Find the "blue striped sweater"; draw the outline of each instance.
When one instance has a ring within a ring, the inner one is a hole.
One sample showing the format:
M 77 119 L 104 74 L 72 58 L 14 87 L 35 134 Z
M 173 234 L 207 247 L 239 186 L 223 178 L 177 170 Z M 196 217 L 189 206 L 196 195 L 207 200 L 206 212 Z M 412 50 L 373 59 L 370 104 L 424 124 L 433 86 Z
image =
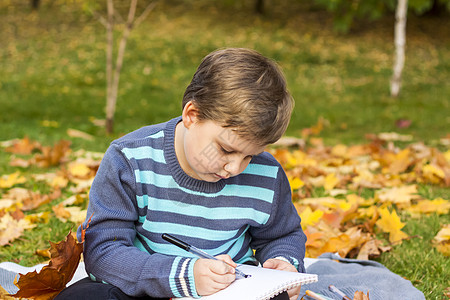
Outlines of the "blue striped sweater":
M 87 271 L 93 279 L 112 284 L 131 296 L 175 297 L 190 296 L 197 297 L 192 267 L 198 258 L 161 239 L 161 233 L 170 233 L 213 255 L 228 254 L 238 263 L 264 261 L 270 258 L 283 257 L 304 272 L 303 262 L 306 238 L 301 229 L 299 217 L 291 201 L 291 193 L 288 181 L 282 168 L 274 158 L 266 152 L 254 157 L 242 174 L 213 183 L 195 179 L 186 175 L 180 166 L 175 155 L 174 140 L 175 126 L 182 118 L 175 118 L 165 123 L 144 127 L 113 142 L 106 152 L 90 190 L 90 199 L 87 216 L 93 216 L 85 237 L 84 256 Z M 80 240 L 81 226 L 77 231 Z

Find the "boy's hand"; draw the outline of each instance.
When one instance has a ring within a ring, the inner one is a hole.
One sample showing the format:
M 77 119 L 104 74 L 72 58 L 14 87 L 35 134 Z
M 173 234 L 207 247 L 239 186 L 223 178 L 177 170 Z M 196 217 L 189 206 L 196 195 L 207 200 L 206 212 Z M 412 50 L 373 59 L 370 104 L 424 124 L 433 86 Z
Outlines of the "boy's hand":
M 209 295 L 217 292 L 229 286 L 235 279 L 235 270 L 236 264 L 229 255 L 220 255 L 215 257 L 221 261 L 210 259 L 198 259 L 194 265 L 194 274 L 196 290 L 198 295 L 203 296 Z
M 277 259 L 268 259 L 263 265 L 264 268 L 274 269 L 292 272 L 298 272 L 296 268 L 291 264 L 285 261 Z M 299 294 L 300 294 L 301 286 L 300 286 L 287 290 L 288 294 L 290 298 L 290 300 L 294 300 L 298 298 Z

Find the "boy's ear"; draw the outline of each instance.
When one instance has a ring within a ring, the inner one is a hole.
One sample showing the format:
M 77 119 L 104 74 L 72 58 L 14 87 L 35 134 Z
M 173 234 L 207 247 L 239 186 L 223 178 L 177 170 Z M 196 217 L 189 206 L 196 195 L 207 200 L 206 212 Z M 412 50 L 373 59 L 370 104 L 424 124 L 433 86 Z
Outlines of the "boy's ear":
M 193 101 L 188 101 L 190 102 L 186 103 L 183 109 L 182 116 L 182 120 L 186 128 L 189 129 L 191 125 L 197 122 L 198 122 L 198 110 Z

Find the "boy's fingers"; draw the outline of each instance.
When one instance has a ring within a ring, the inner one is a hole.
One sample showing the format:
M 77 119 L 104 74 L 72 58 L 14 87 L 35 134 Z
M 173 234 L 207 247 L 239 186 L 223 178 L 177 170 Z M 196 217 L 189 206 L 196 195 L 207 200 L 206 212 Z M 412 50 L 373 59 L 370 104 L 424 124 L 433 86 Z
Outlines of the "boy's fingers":
M 227 274 L 228 273 L 233 274 L 235 273 L 235 269 L 223 261 L 211 260 L 210 269 L 210 270 L 216 274 L 221 275 Z
M 237 266 L 237 265 L 232 259 L 229 255 L 225 254 L 220 255 L 216 256 L 217 259 L 221 260 L 226 263 L 230 265 L 234 268 L 238 267 Z

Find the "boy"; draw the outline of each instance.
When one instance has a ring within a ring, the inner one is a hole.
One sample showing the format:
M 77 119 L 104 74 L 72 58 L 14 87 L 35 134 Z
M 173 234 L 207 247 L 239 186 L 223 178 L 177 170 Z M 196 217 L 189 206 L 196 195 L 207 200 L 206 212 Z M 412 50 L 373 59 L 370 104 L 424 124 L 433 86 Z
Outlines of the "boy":
M 91 188 L 87 216 L 94 215 L 85 236 L 84 255 L 87 272 L 91 278 L 82 280 L 62 292 L 57 299 L 133 299 L 140 297 L 147 299 L 209 295 L 225 288 L 234 281 L 236 263 L 262 264 L 266 268 L 305 272 L 303 262 L 306 238 L 301 229 L 300 220 L 292 203 L 290 187 L 283 169 L 273 157 L 264 151 L 265 146 L 278 140 L 287 128 L 294 103 L 286 87 L 285 79 L 275 63 L 256 52 L 248 49 L 231 48 L 215 51 L 203 59 L 184 95 L 182 116 L 164 123 L 141 128 L 113 142 L 106 152 Z M 163 233 L 171 234 L 227 262 L 197 258 L 160 238 Z M 300 287 L 289 291 L 277 299 L 297 299 Z

